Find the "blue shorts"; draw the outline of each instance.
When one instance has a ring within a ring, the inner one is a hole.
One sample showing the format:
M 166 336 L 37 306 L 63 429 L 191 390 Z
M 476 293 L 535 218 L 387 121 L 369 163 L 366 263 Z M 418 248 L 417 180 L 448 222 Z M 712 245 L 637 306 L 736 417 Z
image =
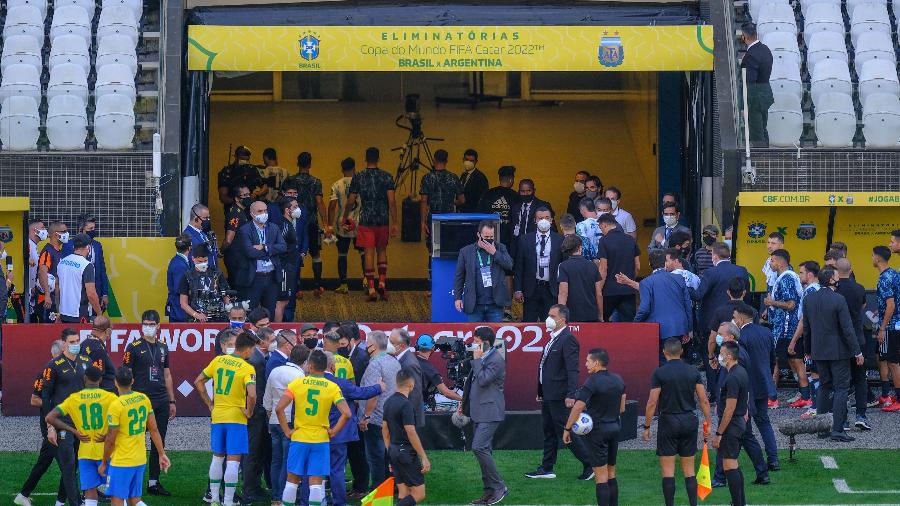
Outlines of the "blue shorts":
M 109 465 L 107 473 L 107 489 L 106 494 L 112 497 L 124 500 L 141 497 L 145 465 L 126 467 L 120 467 Z
M 248 453 L 248 433 L 246 424 L 230 423 L 216 423 L 211 425 L 211 449 L 214 454 L 221 455 L 242 455 Z
M 80 484 L 82 491 L 97 488 L 105 482 L 104 478 L 100 476 L 98 469 L 102 462 L 101 460 L 80 459 L 78 460 Z
M 326 442 L 318 443 L 311 443 L 297 442 L 291 441 L 289 449 L 287 463 L 287 471 L 298 476 L 329 476 L 331 471 L 330 466 L 330 443 Z

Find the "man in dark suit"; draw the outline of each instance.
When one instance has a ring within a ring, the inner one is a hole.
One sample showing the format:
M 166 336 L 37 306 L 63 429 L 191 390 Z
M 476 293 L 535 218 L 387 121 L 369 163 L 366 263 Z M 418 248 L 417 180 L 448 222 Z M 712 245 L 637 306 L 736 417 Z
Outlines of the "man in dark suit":
M 746 70 L 747 101 L 750 142 L 753 147 L 768 147 L 767 123 L 768 109 L 774 102 L 773 94 L 769 81 L 773 63 L 773 56 L 769 48 L 758 39 L 756 24 L 748 22 L 742 25 L 741 29 L 743 42 L 747 47 L 746 52 L 741 62 L 741 67 Z
M 555 304 L 550 308 L 545 322 L 547 332 L 550 336 L 549 342 L 544 346 L 539 365 L 538 391 L 537 398 L 541 405 L 544 440 L 543 457 L 541 465 L 534 471 L 524 474 L 529 478 L 555 478 L 554 468 L 557 458 L 557 453 L 570 409 L 574 406 L 579 372 L 579 343 L 575 337 L 568 329 L 569 310 L 565 305 Z M 576 437 L 569 446 L 575 457 L 584 465 L 579 480 L 591 480 L 594 474 L 590 465 L 591 459 L 587 456 L 580 439 Z
M 278 226 L 269 222 L 266 204 L 260 200 L 251 205 L 250 213 L 252 221 L 244 225 L 239 229 L 236 240 L 240 251 L 243 257 L 237 277 L 242 299 L 249 300 L 250 308 L 265 307 L 270 315 L 274 315 L 278 288 L 276 280 L 276 271 L 280 269 L 281 257 L 287 250 L 286 243 Z
M 818 414 L 823 414 L 834 411 L 831 441 L 850 442 L 856 439 L 844 433 L 844 424 L 847 414 L 847 401 L 850 384 L 850 364 L 853 359 L 857 365 L 862 365 L 863 359 L 849 312 L 846 300 L 834 291 L 838 281 L 838 273 L 828 266 L 820 271 L 818 277 L 821 288 L 804 299 L 803 325 L 804 350 L 809 350 L 811 358 L 815 360 L 820 379 L 817 401 Z
M 549 208 L 541 207 L 535 212 L 536 230 L 520 237 L 514 267 L 514 297 L 516 301 L 523 304 L 523 321 L 532 322 L 541 320 L 558 298 L 558 267 L 562 260 L 561 247 L 563 237 L 552 231 L 552 216 Z
M 730 260 L 730 248 L 724 243 L 715 243 L 712 248 L 713 267 L 705 270 L 701 276 L 700 286 L 695 290 L 691 290 L 692 299 L 701 303 L 700 322 L 707 325 L 717 308 L 729 301 L 728 288 L 733 278 L 739 277 L 747 282 L 745 286 L 749 287 L 749 276 L 746 268 L 733 264 Z M 707 328 L 702 335 L 707 335 L 711 329 Z
M 409 395 L 409 401 L 413 406 L 416 428 L 424 427 L 425 423 L 424 418 L 424 406 L 422 386 L 422 371 L 420 363 L 416 357 L 415 351 L 411 346 L 411 337 L 405 329 L 401 328 L 394 328 L 390 334 L 389 339 L 395 350 L 394 356 L 399 362 L 402 369 L 407 371 L 416 380 L 415 385 Z
M 852 269 L 850 261 L 844 257 L 835 261 L 839 279 L 836 292 L 844 297 L 847 302 L 850 316 L 861 352 L 865 353 L 866 345 L 866 339 L 863 329 L 863 314 L 866 304 L 866 295 L 864 287 L 851 278 Z M 867 403 L 871 394 L 867 382 L 865 365 L 858 365 L 851 361 L 851 380 L 855 398 L 863 400 L 855 402 L 856 418 L 855 427 L 860 430 L 871 430 L 866 415 Z
M 666 360 L 662 350 L 664 341 L 671 337 L 676 337 L 685 342 L 685 338 L 689 335 L 692 329 L 692 303 L 683 276 L 665 270 L 666 255 L 665 251 L 656 249 L 649 252 L 649 260 L 652 271 L 651 275 L 641 281 L 639 285 L 640 303 L 634 322 L 659 322 L 659 355 L 660 365 L 664 364 Z
M 511 302 L 509 290 L 504 274 L 513 269 L 513 261 L 502 242 L 496 241 L 496 227 L 494 221 L 481 221 L 478 227 L 477 239 L 475 243 L 462 248 L 459 253 L 455 276 L 453 293 L 457 310 L 466 314 L 470 322 L 502 322 L 504 308 L 509 306 Z
M 511 255 L 515 258 L 517 252 L 518 242 L 524 235 L 535 230 L 536 221 L 535 216 L 538 209 L 543 208 L 550 210 L 552 221 L 553 209 L 551 204 L 538 198 L 535 194 L 535 186 L 533 180 L 529 179 L 522 179 L 519 183 L 518 188 L 518 192 L 520 199 L 512 208 L 510 215 L 510 224 L 512 232 L 512 246 Z
M 369 469 L 365 451 L 365 445 L 361 438 L 356 441 L 350 441 L 347 446 L 348 460 L 353 478 L 351 490 L 348 494 L 348 498 L 358 500 L 368 494 Z M 363 337 L 356 322 L 350 321 L 342 321 L 337 331 L 339 336 L 349 339 L 351 346 L 349 358 L 354 371 L 354 378 L 357 385 L 359 385 L 370 359 Z
M 470 503 L 492 505 L 500 502 L 509 492 L 505 482 L 500 474 L 492 457 L 492 442 L 494 434 L 505 416 L 504 382 L 505 378 L 505 360 L 494 346 L 496 335 L 490 327 L 478 327 L 473 334 L 473 343 L 476 347 L 473 353 L 471 384 L 468 394 L 469 415 L 474 425 L 474 434 L 472 442 L 472 448 L 481 470 L 483 485 L 483 496 Z
M 167 269 L 167 297 L 165 313 L 169 318 L 169 322 L 188 322 L 188 316 L 181 307 L 180 302 L 180 295 L 178 290 L 182 277 L 193 268 L 188 258 L 191 247 L 191 237 L 186 234 L 181 234 L 176 239 L 175 243 L 176 251 L 176 255 L 170 259 Z
M 489 184 L 485 175 L 476 167 L 478 159 L 478 152 L 470 148 L 464 152 L 463 161 L 464 172 L 460 177 L 460 182 L 463 188 L 464 201 L 457 206 L 459 212 L 466 213 L 472 213 L 477 212 L 479 202 L 481 198 L 489 189 Z
M 262 402 L 262 396 L 257 396 L 256 405 L 252 415 L 247 421 L 248 439 L 248 454 L 244 464 L 244 476 L 243 501 L 247 504 L 264 500 L 269 500 L 262 487 L 261 478 L 265 478 L 266 483 L 271 484 L 270 472 L 271 468 L 271 438 L 268 428 L 268 417 Z M 269 356 L 269 344 L 275 340 L 275 331 L 268 327 L 269 314 L 263 312 L 265 308 L 260 308 L 251 312 L 248 318 L 257 328 L 256 337 L 257 343 L 247 361 L 254 367 L 256 375 L 256 384 L 259 391 L 265 391 L 266 383 L 266 366 Z

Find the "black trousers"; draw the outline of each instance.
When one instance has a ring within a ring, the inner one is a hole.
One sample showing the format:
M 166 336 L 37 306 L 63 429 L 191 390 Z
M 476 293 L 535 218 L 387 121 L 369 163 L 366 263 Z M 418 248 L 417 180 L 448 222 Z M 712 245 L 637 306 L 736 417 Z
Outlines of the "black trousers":
M 538 281 L 532 294 L 524 299 L 523 308 L 523 322 L 539 322 L 545 320 L 551 306 L 557 303 L 558 298 L 551 293 L 549 282 Z
M 274 315 L 276 301 L 278 294 L 278 285 L 274 271 L 265 274 L 257 273 L 255 276 L 252 283 L 244 289 L 243 299 L 249 300 L 250 309 L 261 306 L 267 309 L 270 315 Z
M 856 406 L 855 408 L 856 416 L 866 417 L 867 404 L 869 395 L 869 390 L 867 382 L 865 364 L 858 366 L 855 361 L 851 361 L 851 387 L 854 392 Z
M 56 459 L 61 473 L 63 487 L 70 506 L 80 506 L 80 489 L 77 477 L 77 450 L 78 446 L 76 437 L 72 434 L 61 430 L 57 435 L 58 448 L 57 449 Z
M 636 296 L 632 294 L 629 295 L 604 295 L 603 299 L 604 311 L 604 321 L 610 322 L 610 318 L 615 311 L 618 311 L 617 322 L 633 322 L 636 312 Z
M 33 466 L 28 477 L 23 485 L 20 493 L 25 497 L 29 497 L 36 487 L 43 476 L 49 469 L 57 454 L 57 447 L 47 440 L 47 431 L 46 424 L 42 418 L 39 422 L 42 435 L 42 443 L 37 460 Z M 65 502 L 66 498 L 66 494 L 62 478 L 61 477 L 57 494 L 57 501 L 61 502 Z
M 348 458 L 353 479 L 352 488 L 354 492 L 368 492 L 369 469 L 366 457 L 365 446 L 364 441 L 360 440 L 349 442 L 347 446 Z
M 817 413 L 822 414 L 833 412 L 833 421 L 832 434 L 839 434 L 844 432 L 844 423 L 847 417 L 847 402 L 851 379 L 850 367 L 851 359 L 844 359 L 840 360 L 815 360 L 820 379 L 817 401 Z
M 541 467 L 548 472 L 553 469 L 556 462 L 558 449 L 563 444 L 562 434 L 571 409 L 566 408 L 564 400 L 543 400 L 541 404 L 544 441 L 543 456 Z M 590 460 L 587 456 L 587 451 L 584 447 L 582 439 L 575 437 L 569 447 L 574 456 L 581 462 L 584 467 L 589 467 Z
M 262 495 L 261 476 L 271 488 L 271 437 L 268 430 L 268 422 L 265 411 L 262 407 L 257 406 L 253 415 L 248 421 L 248 454 L 244 464 L 244 485 L 245 495 L 250 496 Z
M 751 146 L 758 147 L 768 147 L 767 121 L 768 115 L 768 108 L 771 104 L 762 97 L 752 92 L 748 94 L 748 112 L 749 134 Z
M 153 402 L 152 406 L 157 427 L 164 446 L 169 419 L 169 405 L 168 400 L 161 402 Z M 159 480 L 160 475 L 159 456 L 155 446 L 151 442 L 150 446 L 149 463 L 149 480 Z

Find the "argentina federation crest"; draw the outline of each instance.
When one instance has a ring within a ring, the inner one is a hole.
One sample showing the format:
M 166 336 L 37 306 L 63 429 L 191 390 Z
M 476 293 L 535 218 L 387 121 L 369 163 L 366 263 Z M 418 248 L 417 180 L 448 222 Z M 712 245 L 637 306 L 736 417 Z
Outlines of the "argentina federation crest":
M 320 40 L 317 35 L 311 32 L 306 32 L 299 41 L 300 47 L 300 57 L 307 61 L 313 61 L 319 56 L 320 48 Z
M 810 240 L 816 237 L 817 229 L 814 223 L 801 223 L 798 227 L 796 233 L 797 238 L 801 240 Z
M 602 36 L 598 51 L 598 55 L 599 63 L 606 67 L 616 67 L 621 65 L 624 60 L 624 49 L 621 38 L 616 32 L 614 36 Z

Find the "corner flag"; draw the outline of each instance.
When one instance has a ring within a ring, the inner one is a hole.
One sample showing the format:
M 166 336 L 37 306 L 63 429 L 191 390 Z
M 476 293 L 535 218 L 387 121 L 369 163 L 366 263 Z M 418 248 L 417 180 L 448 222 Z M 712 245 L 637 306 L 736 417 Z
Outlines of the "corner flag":
M 390 477 L 381 484 L 374 490 L 361 500 L 361 506 L 393 506 L 394 492 L 394 478 Z
M 708 447 L 706 441 L 706 437 L 704 437 L 704 445 L 701 456 L 701 462 L 696 475 L 697 483 L 697 494 L 700 499 L 703 500 L 710 494 L 712 490 L 709 464 Z M 704 436 L 707 436 L 709 432 L 708 422 L 704 422 Z

